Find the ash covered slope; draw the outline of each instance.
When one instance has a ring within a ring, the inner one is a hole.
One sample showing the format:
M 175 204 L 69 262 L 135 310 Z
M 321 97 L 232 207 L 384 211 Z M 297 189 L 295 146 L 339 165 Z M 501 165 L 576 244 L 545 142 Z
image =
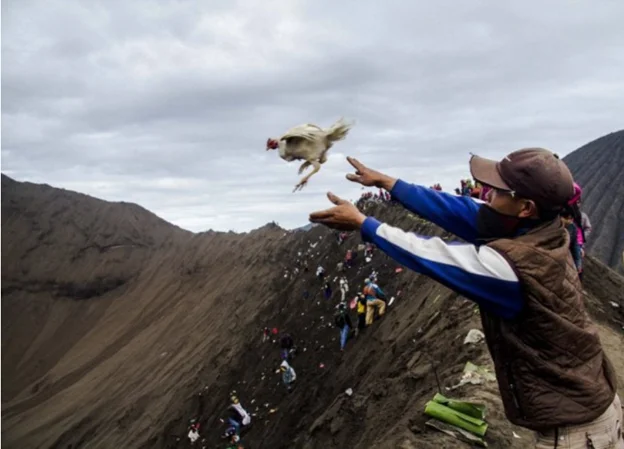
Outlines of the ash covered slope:
M 571 170 L 575 179 L 583 189 L 583 209 L 589 216 L 593 226 L 593 230 L 588 242 L 589 253 L 616 270 L 620 273 L 624 273 L 622 258 L 624 245 L 624 130 L 606 135 L 587 144 L 563 158 Z
M 56 294 L 85 299 L 121 285 L 136 274 L 152 252 L 184 237 L 190 237 L 191 233 L 177 228 L 136 204 L 107 202 L 85 195 L 44 185 L 18 182 L 2 174 L 2 259 L 10 262 L 2 266 L 3 290 L 23 289 L 27 283 L 29 291 L 35 291 L 40 287 L 48 290 L 55 290 Z
M 187 391 L 203 369 L 209 382 L 227 362 L 229 352 L 238 351 L 242 340 L 235 337 L 237 326 L 245 326 L 254 319 L 257 309 L 274 287 L 273 267 L 279 257 L 283 230 L 269 225 L 245 235 L 212 232 L 195 234 L 178 229 L 136 205 L 104 202 L 84 195 L 40 185 L 18 182 L 2 177 L 2 446 L 19 448 L 80 446 L 88 442 L 91 447 L 137 447 L 158 431 L 186 398 Z
M 386 317 L 376 323 L 362 336 L 348 343 L 346 351 L 341 354 L 338 349 L 338 331 L 332 326 L 337 294 L 328 302 L 321 292 L 321 282 L 314 277 L 315 267 L 321 263 L 333 281 L 337 275 L 336 264 L 342 260 L 347 249 L 356 249 L 361 240 L 354 234 L 340 246 L 326 228 L 318 227 L 305 234 L 288 238 L 289 253 L 283 254 L 290 274 L 297 259 L 307 261 L 311 271 L 281 279 L 281 286 L 270 299 L 253 328 L 240 329 L 240 337 L 247 341 L 243 351 L 232 356 L 229 370 L 215 383 L 201 381 L 182 413 L 169 423 L 158 437 L 141 448 L 189 448 L 185 435 L 188 419 L 199 418 L 207 447 L 218 447 L 219 415 L 227 405 L 228 393 L 235 390 L 244 405 L 254 416 L 254 425 L 243 440 L 251 447 L 323 449 L 328 448 L 466 448 L 471 447 L 427 428 L 422 410 L 437 391 L 436 366 L 442 389 L 458 384 L 465 361 L 492 366 L 485 345 L 465 346 L 462 340 L 471 328 L 480 328 L 480 320 L 475 305 L 427 277 L 404 271 L 397 273 L 398 265 L 379 252 L 368 265 L 361 260 L 346 273 L 353 293 L 373 269 L 379 271 L 380 285 L 388 295 L 397 298 Z M 587 303 L 590 311 L 600 322 L 603 342 L 619 373 L 624 374 L 624 361 L 618 346 L 624 344 L 620 328 L 624 321 L 620 308 L 614 312 L 610 297 L 624 307 L 624 279 L 590 257 L 587 264 Z M 533 448 L 533 435 L 506 422 L 495 382 L 486 385 L 466 386 L 444 394 L 488 404 L 490 429 L 487 438 L 491 448 Z M 297 387 L 290 394 L 284 390 L 275 371 L 280 363 L 277 344 L 260 342 L 260 330 L 264 325 L 291 332 L 301 350 L 292 363 L 298 374 Z M 401 228 L 447 239 L 452 237 L 395 205 L 367 204 L 366 212 Z M 348 387 L 354 390 L 352 398 L 343 393 Z M 311 297 L 303 298 L 306 290 Z
M 28 222 L 17 213 L 3 224 L 3 252 L 3 296 L 2 391 L 3 445 L 9 448 L 126 447 L 131 448 L 190 447 L 185 437 L 188 418 L 199 417 L 206 447 L 218 447 L 222 425 L 217 421 L 233 388 L 254 416 L 254 425 L 244 441 L 251 448 L 412 448 L 469 447 L 425 427 L 422 409 L 437 389 L 432 366 L 436 366 L 443 387 L 458 383 L 465 362 L 490 363 L 484 346 L 468 347 L 461 343 L 466 332 L 480 323 L 474 305 L 429 279 L 410 272 L 396 273 L 397 265 L 379 253 L 363 268 L 361 260 L 347 275 L 353 292 L 373 268 L 379 272 L 381 287 L 398 298 L 386 316 L 340 354 L 332 318 L 336 299 L 324 300 L 313 271 L 320 262 L 333 280 L 346 249 L 355 249 L 361 239 L 355 234 L 339 247 L 333 234 L 321 226 L 306 232 L 287 232 L 272 224 L 247 234 L 215 233 L 192 234 L 176 229 L 141 209 L 131 227 L 124 217 L 126 205 L 111 204 L 69 192 L 18 183 L 3 192 L 3 221 L 7 202 L 15 211 L 29 211 Z M 624 306 L 622 278 L 590 258 L 586 273 L 589 309 L 603 322 L 602 335 L 619 373 L 624 373 L 622 354 L 614 349 L 623 344 L 609 301 L 618 301 Z M 458 388 L 453 396 L 485 402 L 490 407 L 488 439 L 492 448 L 530 448 L 531 436 L 505 422 L 495 384 Z M 293 362 L 298 374 L 298 387 L 289 395 L 282 389 L 275 371 L 279 363 L 278 346 L 258 339 L 265 324 L 292 332 L 300 348 L 307 348 Z M 394 224 L 430 235 L 450 236 L 393 205 L 367 205 L 368 212 Z M 122 236 L 140 236 L 145 246 L 129 246 L 118 258 L 110 248 L 90 257 L 79 257 L 93 241 L 106 248 Z M 76 287 L 120 277 L 125 281 L 118 286 L 75 297 Z M 300 253 L 306 255 L 309 271 L 289 276 Z M 71 221 L 94 223 L 86 232 L 66 231 Z M 37 244 L 41 232 L 19 233 L 26 222 L 34 229 L 45 229 L 45 245 Z M 32 207 L 25 207 L 25 189 L 32 189 Z M 67 204 L 54 201 L 54 193 L 68 195 Z M 353 398 L 343 395 L 345 388 L 354 388 Z M 39 195 L 50 195 L 47 201 L 37 200 Z M 97 216 L 81 218 L 88 211 Z M 57 285 L 75 285 L 68 290 Z M 513 429 L 523 438 L 513 438 Z

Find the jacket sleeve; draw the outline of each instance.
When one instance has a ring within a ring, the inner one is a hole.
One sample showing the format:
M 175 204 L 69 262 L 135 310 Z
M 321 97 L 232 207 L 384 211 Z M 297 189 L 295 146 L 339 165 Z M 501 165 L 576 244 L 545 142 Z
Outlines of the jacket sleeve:
M 373 242 L 389 256 L 412 270 L 429 276 L 439 282 L 476 302 L 480 307 L 505 319 L 512 319 L 519 313 L 524 304 L 520 283 L 512 267 L 502 255 L 492 248 L 485 246 L 478 247 L 472 244 L 448 243 L 437 237 L 432 238 L 424 237 L 381 223 L 372 217 L 368 217 L 363 224 L 361 232 L 364 240 Z
M 391 192 L 393 197 L 407 209 L 416 214 L 469 242 L 474 243 L 478 236 L 477 221 L 478 212 L 483 202 L 470 197 L 453 195 L 421 186 L 407 183 L 398 179 Z

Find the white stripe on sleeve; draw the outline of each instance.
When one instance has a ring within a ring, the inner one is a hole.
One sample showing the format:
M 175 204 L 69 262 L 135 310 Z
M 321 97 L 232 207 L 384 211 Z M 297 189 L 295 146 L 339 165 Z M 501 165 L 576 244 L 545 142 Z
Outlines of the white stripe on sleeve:
M 435 237 L 426 239 L 390 226 L 382 223 L 377 229 L 377 235 L 382 238 L 419 258 L 442 264 L 454 266 L 469 273 L 498 279 L 510 282 L 518 282 L 517 276 L 507 260 L 498 252 L 486 246 L 477 247 L 471 244 L 457 244 L 449 245 L 439 238 Z

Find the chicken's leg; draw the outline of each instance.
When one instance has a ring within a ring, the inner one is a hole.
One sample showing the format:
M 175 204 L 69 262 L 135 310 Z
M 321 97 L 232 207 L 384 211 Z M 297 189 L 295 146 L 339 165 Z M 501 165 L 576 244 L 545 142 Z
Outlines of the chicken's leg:
M 310 165 L 313 165 L 310 162 L 306 161 L 299 167 L 298 174 L 302 174 Z
M 319 171 L 321 167 L 321 163 L 317 161 L 308 161 L 308 163 L 314 166 L 314 167 L 313 171 L 303 178 L 295 187 L 293 191 L 294 192 L 298 190 L 301 190 L 307 183 L 310 177 L 312 176 Z

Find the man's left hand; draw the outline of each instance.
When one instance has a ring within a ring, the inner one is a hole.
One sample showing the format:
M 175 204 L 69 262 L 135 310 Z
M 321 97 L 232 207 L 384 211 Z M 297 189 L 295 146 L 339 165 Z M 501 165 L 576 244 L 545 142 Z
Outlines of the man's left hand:
M 323 224 L 334 229 L 349 231 L 360 229 L 366 218 L 364 214 L 359 211 L 355 205 L 348 201 L 340 198 L 330 192 L 327 195 L 329 200 L 337 206 L 322 211 L 312 212 L 309 217 L 310 222 Z

